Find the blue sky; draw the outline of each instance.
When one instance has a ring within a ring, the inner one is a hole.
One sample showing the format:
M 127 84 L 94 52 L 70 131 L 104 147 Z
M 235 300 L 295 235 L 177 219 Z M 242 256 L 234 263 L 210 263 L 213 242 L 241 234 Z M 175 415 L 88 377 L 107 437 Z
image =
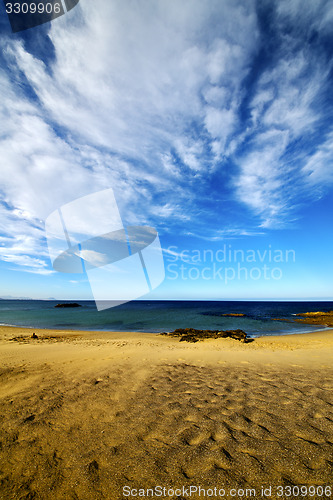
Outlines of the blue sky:
M 171 0 L 114 2 L 81 0 L 74 10 L 49 24 L 12 35 L 2 2 L 0 6 L 1 51 L 0 242 L 0 297 L 92 299 L 89 281 L 82 275 L 59 274 L 52 269 L 45 234 L 45 221 L 49 214 L 67 202 L 103 189 L 113 188 L 124 225 L 149 225 L 157 229 L 165 256 L 166 278 L 163 284 L 145 298 L 178 299 L 333 299 L 332 231 L 333 195 L 333 5 L 331 1 Z M 224 249 L 232 252 L 229 262 L 220 262 Z M 292 250 L 294 258 L 286 261 L 286 252 Z

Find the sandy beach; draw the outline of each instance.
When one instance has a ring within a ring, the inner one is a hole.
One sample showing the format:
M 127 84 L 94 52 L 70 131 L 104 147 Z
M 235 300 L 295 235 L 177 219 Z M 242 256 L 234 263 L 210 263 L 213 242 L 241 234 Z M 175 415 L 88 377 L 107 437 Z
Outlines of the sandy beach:
M 149 488 L 163 498 L 204 498 L 203 491 L 212 498 L 331 498 L 330 490 L 320 488 L 333 485 L 333 330 L 290 336 L 260 337 L 247 345 L 231 339 L 207 340 L 193 344 L 154 334 L 56 331 L 0 327 L 1 372 L 0 399 L 0 499 L 67 499 L 115 499 L 153 496 Z M 289 493 L 294 484 L 305 488 L 302 494 Z M 39 339 L 30 338 L 34 331 Z

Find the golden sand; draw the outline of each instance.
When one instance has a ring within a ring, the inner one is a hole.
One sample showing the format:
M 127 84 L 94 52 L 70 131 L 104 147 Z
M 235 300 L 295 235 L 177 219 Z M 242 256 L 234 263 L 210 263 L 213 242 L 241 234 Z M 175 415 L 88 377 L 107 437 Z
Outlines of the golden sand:
M 131 489 L 133 493 L 158 486 L 167 488 L 165 498 L 205 498 L 198 494 L 186 495 L 190 486 L 226 492 L 224 498 L 250 498 L 250 489 L 254 488 L 258 498 L 331 498 L 326 496 L 308 494 L 296 496 L 280 495 L 277 487 L 333 485 L 333 330 L 309 334 L 260 338 L 249 344 L 243 344 L 231 339 L 211 340 L 190 344 L 172 338 L 141 333 L 71 332 L 1 327 L 0 332 L 0 499 L 82 500 L 136 498 L 122 495 Z M 262 496 L 261 488 L 273 487 L 270 496 Z M 39 339 L 30 339 L 34 330 Z M 180 495 L 172 492 L 184 487 Z

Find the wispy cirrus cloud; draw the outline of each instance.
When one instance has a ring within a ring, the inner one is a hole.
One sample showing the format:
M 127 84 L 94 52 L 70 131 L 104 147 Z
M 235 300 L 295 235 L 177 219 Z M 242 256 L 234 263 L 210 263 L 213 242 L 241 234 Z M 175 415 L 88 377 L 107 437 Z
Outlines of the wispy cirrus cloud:
M 19 210 L 26 210 L 32 218 L 43 219 L 55 208 L 72 199 L 106 187 L 113 187 L 118 193 L 117 199 L 128 220 L 191 220 L 192 206 L 197 203 L 199 193 L 192 190 L 196 180 L 211 171 L 225 148 L 237 118 L 241 82 L 248 70 L 248 63 L 258 35 L 252 1 L 246 7 L 240 2 L 213 2 L 208 10 L 201 2 L 165 3 L 139 5 L 97 1 L 93 5 L 82 0 L 76 24 L 71 15 L 52 25 L 48 35 L 53 45 L 54 56 L 46 61 L 29 52 L 23 42 L 15 39 L 3 41 L 6 62 L 17 79 L 11 79 L 8 72 L 3 73 L 3 114 L 6 118 L 7 128 L 3 135 L 2 152 L 6 166 L 1 173 L 4 201 Z M 220 18 L 219 26 L 212 24 L 212 15 Z M 25 85 L 20 86 L 23 74 Z
M 294 209 L 302 198 L 312 199 L 307 191 L 308 175 L 322 183 L 323 193 L 330 182 L 331 176 L 328 165 L 332 165 L 329 142 L 322 133 L 331 117 L 332 107 L 322 105 L 327 101 L 331 80 L 332 60 L 328 61 L 322 44 L 310 42 L 311 35 L 320 24 L 326 25 L 330 18 L 327 12 L 328 4 L 322 1 L 320 8 L 311 7 L 312 17 L 300 2 L 280 2 L 275 4 L 270 23 L 270 47 L 274 46 L 271 60 L 259 74 L 252 88 L 252 97 L 249 103 L 250 118 L 244 139 L 246 146 L 242 145 L 242 152 L 235 155 L 235 160 L 239 167 L 239 175 L 235 176 L 236 195 L 261 219 L 261 227 L 282 227 L 295 217 Z
M 333 129 L 325 136 L 325 139 L 316 149 L 312 155 L 307 158 L 302 168 L 302 172 L 309 184 L 313 186 L 320 186 L 324 189 L 333 183 Z
M 331 115 L 332 103 L 327 101 L 331 82 L 332 61 L 328 55 L 333 16 L 330 2 L 322 1 L 316 6 L 310 1 L 305 9 L 302 2 L 202 1 L 126 3 L 81 0 L 80 5 L 69 14 L 51 24 L 44 37 L 52 50 L 47 58 L 44 51 L 30 50 L 24 38 L 4 37 L 1 42 L 5 64 L 0 76 L 3 99 L 0 104 L 2 167 L 0 173 L 3 222 L 1 229 L 6 241 L 7 255 L 14 255 L 19 266 L 26 256 L 47 258 L 42 221 L 55 209 L 75 198 L 109 187 L 115 190 L 120 210 L 127 222 L 156 224 L 163 232 L 176 228 L 184 234 L 202 235 L 212 241 L 228 236 L 231 224 L 244 229 L 234 234 L 254 234 L 268 228 L 282 227 L 295 217 L 295 208 L 306 194 L 308 182 L 316 183 L 319 194 L 331 180 L 331 132 L 319 133 Z M 224 222 L 218 215 L 229 208 L 230 201 L 248 209 L 246 219 L 237 211 L 236 221 Z M 23 245 L 15 248 L 10 242 L 12 237 L 21 238 Z M 31 249 L 24 238 L 32 238 L 35 243 Z M 208 216 L 215 224 L 205 223 Z

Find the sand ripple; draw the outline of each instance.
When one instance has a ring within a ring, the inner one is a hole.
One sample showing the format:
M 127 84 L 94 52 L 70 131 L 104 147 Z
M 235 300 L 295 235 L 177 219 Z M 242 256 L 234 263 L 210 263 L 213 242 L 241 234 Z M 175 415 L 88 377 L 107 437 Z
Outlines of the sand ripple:
M 45 364 L 34 370 L 24 365 L 2 371 L 0 379 L 4 390 L 0 402 L 1 440 L 0 447 L 0 499 L 122 499 L 122 487 L 145 488 L 161 485 L 176 487 L 193 484 L 205 487 L 258 487 L 266 485 L 318 485 L 331 483 L 333 470 L 333 424 L 332 369 L 301 369 L 296 367 L 252 366 L 242 365 L 213 367 L 182 362 L 164 364 L 140 371 L 126 363 L 87 370 L 86 374 L 65 371 Z

